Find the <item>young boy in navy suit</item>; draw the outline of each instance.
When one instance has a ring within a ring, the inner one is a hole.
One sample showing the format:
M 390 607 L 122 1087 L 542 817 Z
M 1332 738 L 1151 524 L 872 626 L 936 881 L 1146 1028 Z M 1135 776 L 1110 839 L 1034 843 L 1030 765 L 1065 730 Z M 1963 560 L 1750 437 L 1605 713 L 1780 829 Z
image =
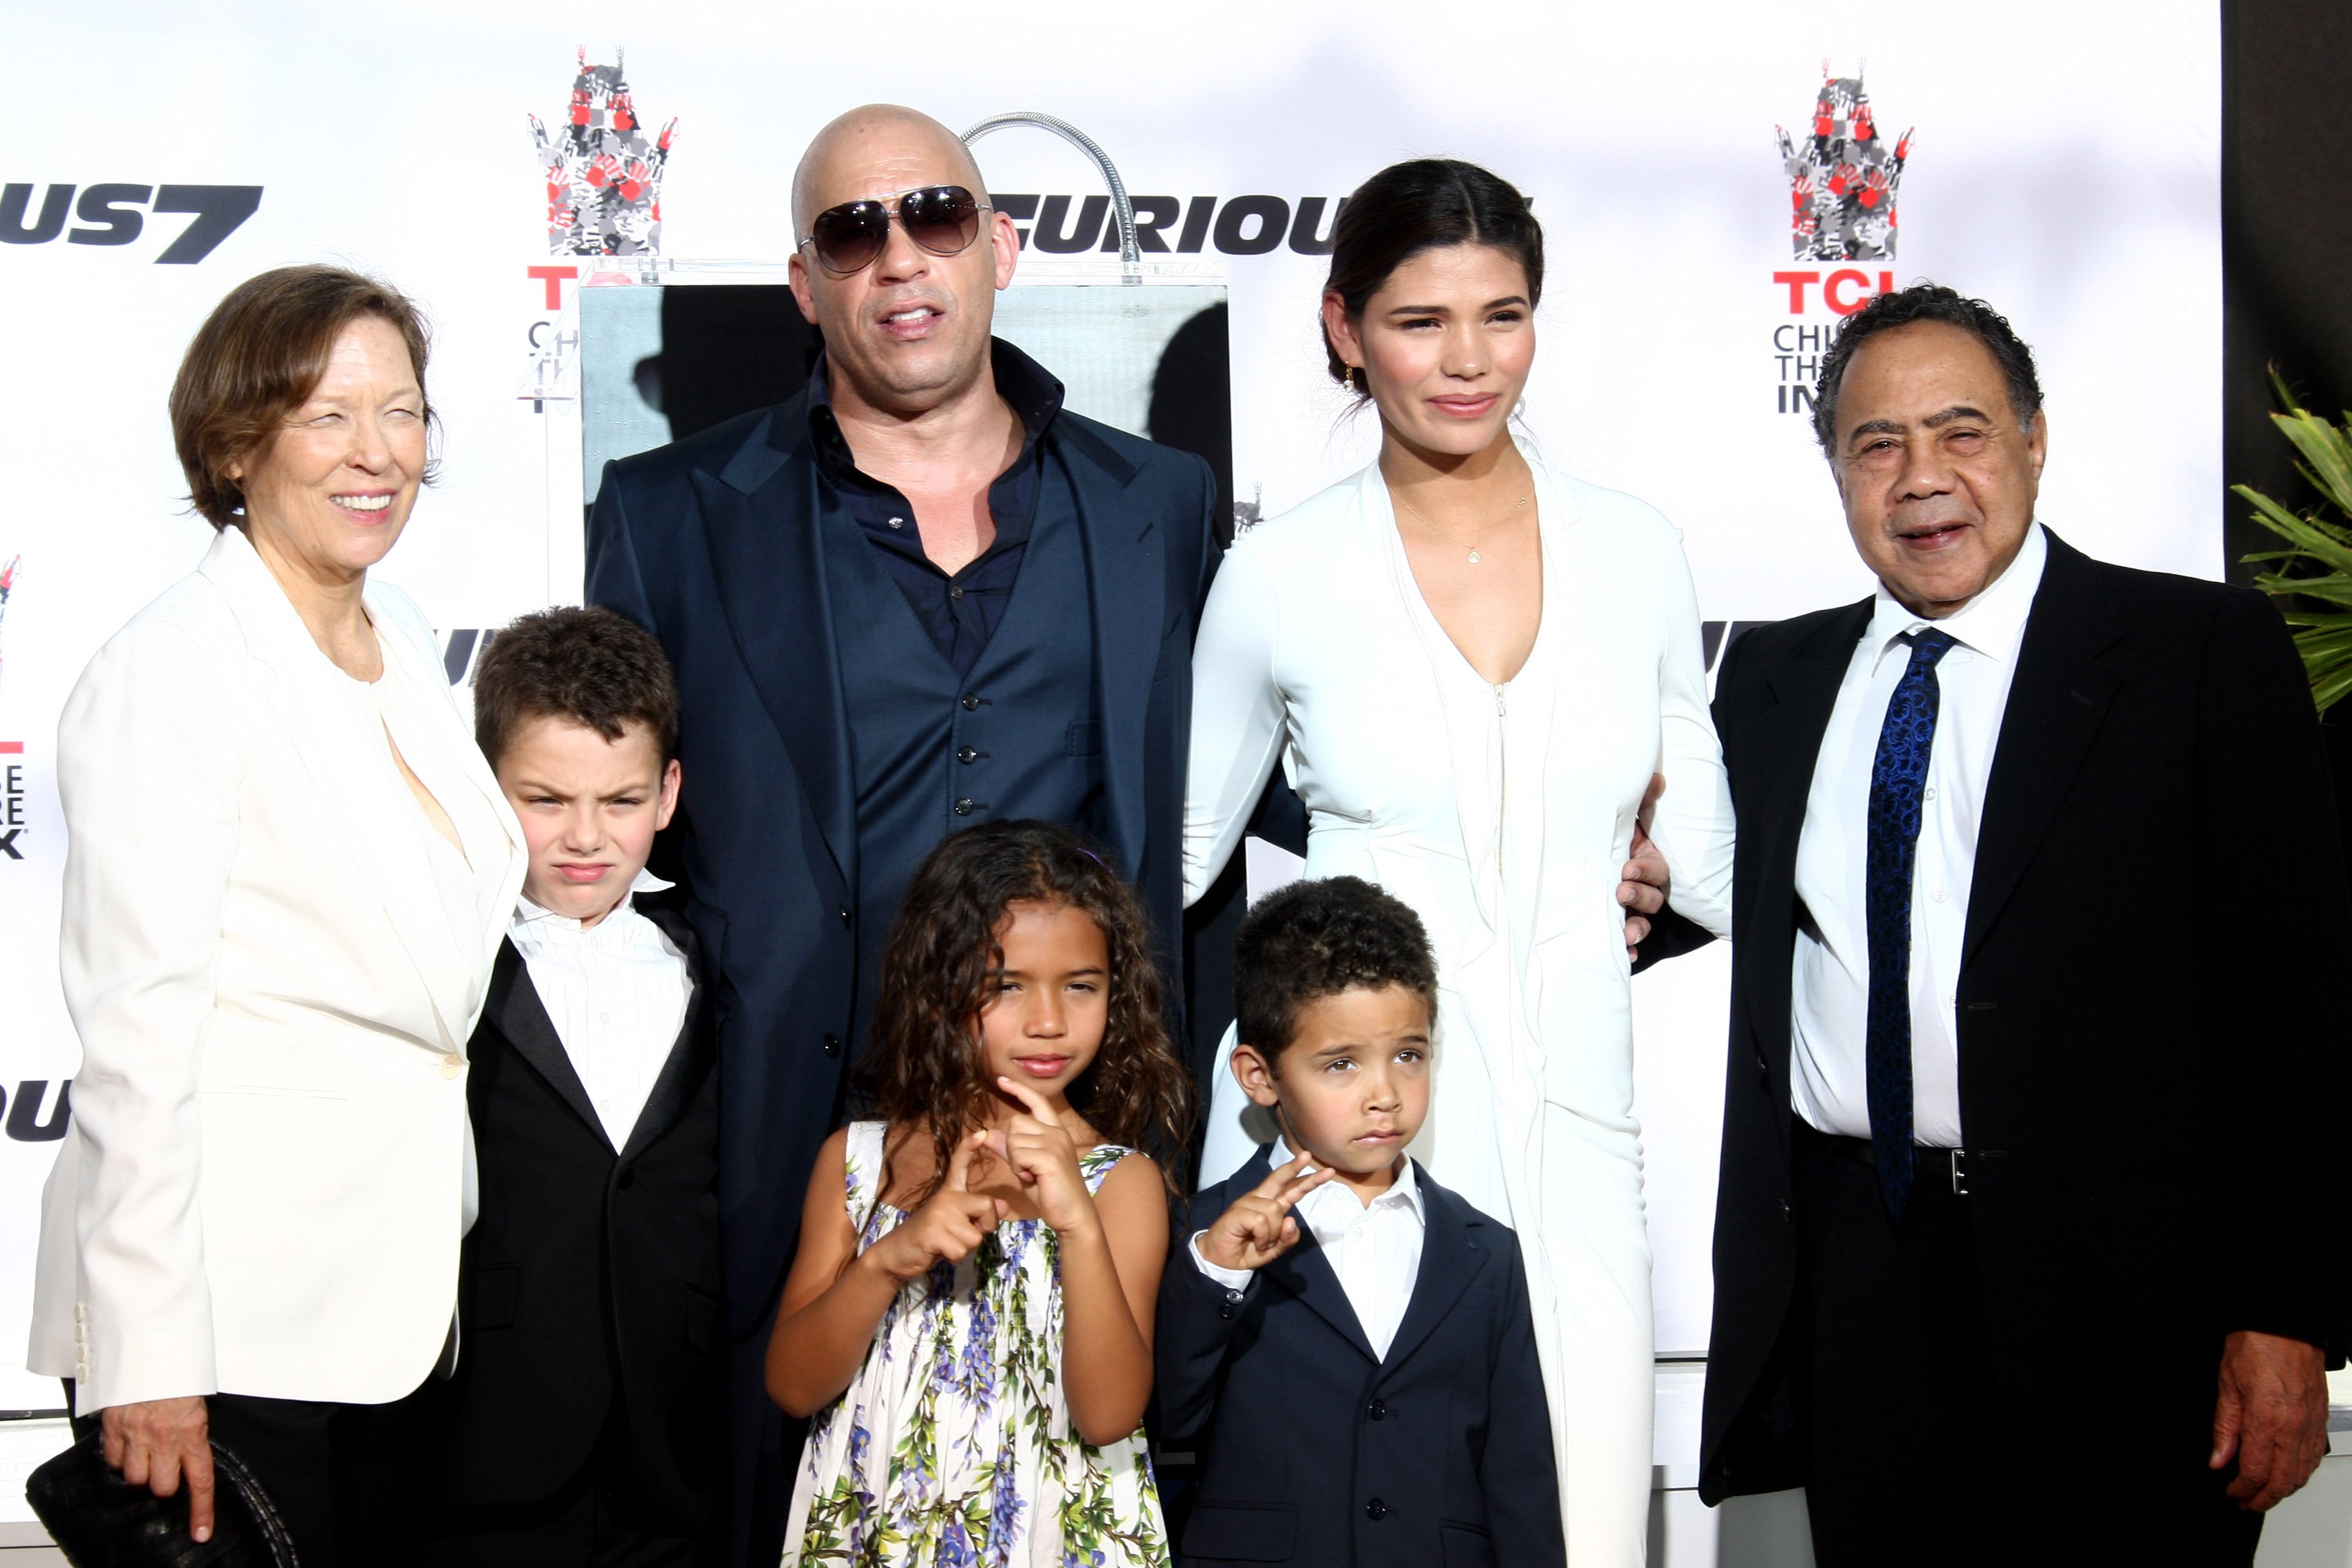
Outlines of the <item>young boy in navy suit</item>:
M 1236 936 L 1236 1078 L 1254 1102 L 1275 1110 L 1283 1140 L 1194 1199 L 1160 1288 L 1156 1351 L 1160 1441 L 1200 1451 L 1199 1483 L 1178 1547 L 1185 1568 L 1236 1563 L 1422 1568 L 1468 1563 L 1534 1568 L 1566 1561 L 1549 1421 L 1519 1250 L 1513 1234 L 1439 1185 L 1402 1152 L 1427 1115 L 1436 973 L 1423 923 L 1407 906 L 1360 878 L 1295 882 L 1252 909 Z
M 419 1450 L 430 1467 L 417 1532 L 402 1554 L 414 1563 L 670 1568 L 710 1561 L 724 1471 L 714 1071 L 692 933 L 644 867 L 678 798 L 677 693 L 669 664 L 652 636 L 608 610 L 565 607 L 524 616 L 495 637 L 476 674 L 477 737 L 521 825 L 530 858 L 523 889 L 470 1048 L 468 1099 L 479 1176 L 479 1216 L 463 1245 L 457 1373 L 422 1392 Z

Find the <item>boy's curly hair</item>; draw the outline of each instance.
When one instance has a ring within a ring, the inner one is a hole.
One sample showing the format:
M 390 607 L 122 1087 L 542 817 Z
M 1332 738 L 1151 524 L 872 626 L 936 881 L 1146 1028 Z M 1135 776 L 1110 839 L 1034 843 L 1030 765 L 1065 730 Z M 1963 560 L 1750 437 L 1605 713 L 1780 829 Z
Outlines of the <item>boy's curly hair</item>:
M 1350 989 L 1401 985 L 1422 995 L 1435 1016 L 1436 967 L 1423 923 L 1412 908 L 1370 882 L 1351 875 L 1297 881 L 1268 895 L 1249 909 L 1235 941 L 1236 1028 L 1239 1041 L 1255 1048 L 1277 1073 L 1280 1054 L 1293 1042 L 1301 1006 Z

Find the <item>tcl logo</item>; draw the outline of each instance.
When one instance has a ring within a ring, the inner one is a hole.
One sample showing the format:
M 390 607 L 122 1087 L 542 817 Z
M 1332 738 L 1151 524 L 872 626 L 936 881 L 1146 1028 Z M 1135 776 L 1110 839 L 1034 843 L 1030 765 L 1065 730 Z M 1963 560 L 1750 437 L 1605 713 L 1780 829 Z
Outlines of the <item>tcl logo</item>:
M 188 215 L 191 220 L 153 259 L 157 264 L 193 264 L 202 260 L 258 209 L 263 186 L 107 183 L 79 187 L 69 184 L 48 183 L 36 207 L 34 184 L 10 183 L 0 188 L 0 244 L 39 246 L 63 237 L 68 244 L 112 247 L 131 246 L 142 237 L 148 215 Z
M 1859 268 L 1841 268 L 1824 273 L 1819 270 L 1784 270 L 1772 272 L 1772 282 L 1787 289 L 1788 310 L 1792 315 L 1805 314 L 1807 290 L 1818 283 L 1822 303 L 1836 315 L 1848 316 L 1859 311 L 1875 294 L 1894 291 L 1894 271 L 1880 270 L 1874 287 L 1870 274 Z

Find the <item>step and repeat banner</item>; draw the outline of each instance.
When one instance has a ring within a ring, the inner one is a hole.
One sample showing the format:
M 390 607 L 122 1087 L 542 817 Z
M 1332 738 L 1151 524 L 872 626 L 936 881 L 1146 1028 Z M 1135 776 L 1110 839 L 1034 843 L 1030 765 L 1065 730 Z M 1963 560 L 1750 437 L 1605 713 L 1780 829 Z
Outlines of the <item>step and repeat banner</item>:
M 1013 109 L 1059 115 L 1102 144 L 1134 194 L 1145 262 L 1213 301 L 1169 328 L 1227 340 L 1234 507 L 1242 523 L 1288 507 L 1370 458 L 1378 433 L 1327 378 L 1315 317 L 1333 221 L 1347 192 L 1386 162 L 1441 152 L 1486 163 L 1531 194 L 1551 259 L 1524 422 L 1552 462 L 1660 505 L 1685 531 L 1715 652 L 1732 623 L 1774 619 L 1866 592 L 1806 419 L 1815 363 L 1840 321 L 1877 290 L 1929 277 L 1995 301 L 2040 353 L 2053 431 L 2042 514 L 2073 541 L 2113 560 L 2210 576 L 2221 573 L 2219 15 L 2214 0 L 2152 0 L 2131 13 L 1990 0 L 1962 27 L 1917 9 L 1816 15 L 1712 0 L 1660 12 L 1584 0 L 1432 14 L 1424 5 L 1106 7 L 1030 0 L 990 7 L 490 5 L 424 2 L 394 13 L 252 4 L 13 6 L 7 19 L 12 132 L 0 170 L 0 1368 L 15 1363 L 27 1311 L 37 1196 L 68 1121 L 78 1047 L 57 985 L 58 880 L 66 849 L 54 787 L 56 717 L 87 658 L 118 626 L 199 558 L 209 531 L 184 510 L 163 401 L 187 337 L 228 286 L 265 267 L 322 258 L 379 273 L 424 302 L 436 328 L 429 390 L 445 420 L 441 475 L 383 570 L 433 615 L 461 687 L 488 627 L 579 592 L 583 441 L 665 439 L 696 393 L 677 373 L 604 375 L 583 425 L 581 323 L 659 319 L 661 310 L 581 310 L 595 290 L 782 281 L 793 162 L 824 121 L 862 100 L 906 101 L 960 129 Z M 1671 964 L 1636 984 L 1663 1353 L 1703 1351 L 1727 963 L 1720 950 Z M 991 188 L 1024 233 L 1024 277 L 1085 282 L 1117 259 L 1104 187 L 1088 160 L 1045 133 L 1005 131 L 977 146 Z M 54 1386 L 1 1369 L 0 1409 L 56 1406 Z M 1038 329 L 1080 365 L 1087 332 L 1064 314 Z

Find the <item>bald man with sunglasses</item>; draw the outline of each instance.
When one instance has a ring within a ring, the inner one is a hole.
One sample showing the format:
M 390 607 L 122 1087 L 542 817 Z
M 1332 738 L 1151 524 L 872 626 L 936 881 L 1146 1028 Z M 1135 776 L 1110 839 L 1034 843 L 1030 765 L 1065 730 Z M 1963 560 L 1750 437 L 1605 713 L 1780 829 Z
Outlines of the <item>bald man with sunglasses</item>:
M 1142 891 L 1171 981 L 1181 910 L 1181 824 L 1193 625 L 1218 557 L 1214 480 L 1206 462 L 1066 412 L 1055 377 L 991 331 L 993 296 L 1013 279 L 1019 242 L 958 137 L 908 109 L 868 105 L 828 124 L 803 155 L 793 183 L 793 290 L 826 347 L 806 388 L 787 402 L 607 467 L 589 525 L 587 596 L 653 630 L 675 664 L 682 696 L 681 766 L 693 782 L 670 837 L 709 971 L 721 1070 L 720 1215 L 726 1249 L 733 1456 L 730 1562 L 776 1562 L 797 1441 L 765 1396 L 760 1363 L 801 1215 L 803 1174 L 842 1115 L 844 1084 L 873 1017 L 882 941 L 917 860 L 949 832 L 991 820 L 1034 816 L 1091 833 Z

